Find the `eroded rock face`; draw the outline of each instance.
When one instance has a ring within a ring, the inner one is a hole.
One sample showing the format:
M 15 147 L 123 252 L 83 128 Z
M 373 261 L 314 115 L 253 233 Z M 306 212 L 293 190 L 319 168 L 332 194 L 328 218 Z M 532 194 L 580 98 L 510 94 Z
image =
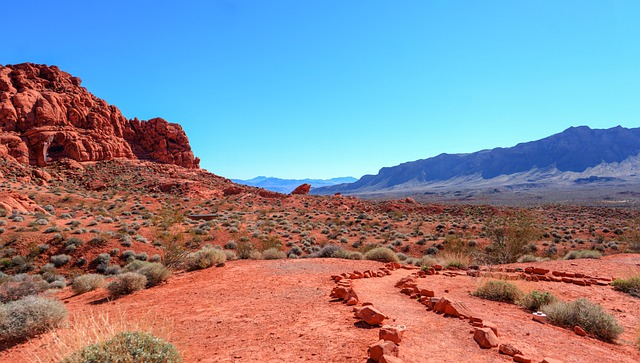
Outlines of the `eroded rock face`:
M 0 157 L 11 157 L 20 162 L 42 166 L 51 161 L 67 158 L 79 161 L 97 161 L 117 158 L 142 159 L 182 166 L 188 168 L 199 168 L 199 159 L 194 156 L 186 136 L 180 125 L 168 122 L 160 118 L 155 118 L 148 121 L 127 120 L 117 108 L 96 97 L 80 86 L 80 79 L 62 71 L 58 67 L 26 63 L 17 65 L 0 66 Z

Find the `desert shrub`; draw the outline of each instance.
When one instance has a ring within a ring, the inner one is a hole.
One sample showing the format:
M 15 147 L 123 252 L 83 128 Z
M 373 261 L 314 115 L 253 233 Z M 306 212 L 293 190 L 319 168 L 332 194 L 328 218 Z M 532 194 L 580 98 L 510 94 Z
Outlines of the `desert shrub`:
M 460 268 L 466 267 L 472 263 L 472 260 L 470 256 L 461 252 L 446 252 L 441 255 L 439 259 L 444 267 L 449 268 L 451 267 Z
M 259 260 L 262 259 L 262 254 L 260 251 L 254 250 L 252 251 L 251 251 L 249 255 L 249 259 L 255 260 Z
M 42 232 L 45 233 L 54 233 L 59 232 L 62 230 L 57 226 L 52 226 L 47 228 Z
M 581 259 L 599 259 L 603 256 L 602 255 L 601 253 L 595 250 L 582 250 L 578 251 L 571 251 L 565 255 L 564 259 L 566 260 Z
M 147 260 L 150 262 L 155 262 L 160 263 L 162 261 L 162 257 L 158 254 L 154 254 Z
M 71 287 L 73 291 L 77 294 L 82 294 L 96 289 L 104 286 L 105 280 L 103 276 L 98 274 L 86 274 L 76 277 L 73 281 Z
M 71 260 L 71 256 L 64 254 L 60 254 L 62 255 L 55 255 L 50 257 L 51 264 L 52 263 L 53 263 L 55 267 L 60 267 L 66 264 Z
M 121 271 L 121 266 L 116 264 L 112 264 L 114 265 L 109 265 L 105 268 L 104 273 L 106 275 L 116 275 L 120 273 Z
M 584 298 L 580 298 L 572 302 L 558 302 L 541 307 L 543 311 L 547 316 L 547 320 L 552 324 L 572 329 L 576 326 L 579 326 L 589 334 L 603 341 L 610 342 L 614 340 L 622 333 L 623 329 L 618 323 L 614 317 L 604 312 L 601 306 L 595 304 Z
M 6 278 L 0 285 L 0 301 L 1 303 L 18 300 L 26 296 L 35 295 L 45 290 L 49 285 L 38 275 L 32 275 L 20 274 Z
M 234 250 L 237 248 L 237 243 L 235 241 L 231 240 L 229 240 L 225 245 L 224 247 L 225 249 Z
M 283 259 L 287 258 L 287 257 L 286 253 L 275 248 L 270 248 L 262 252 L 262 255 L 263 259 L 268 260 L 279 259 Z
M 514 303 L 523 295 L 521 291 L 515 284 L 500 280 L 490 280 L 481 285 L 472 295 L 485 299 L 495 301 L 500 301 Z
M 615 290 L 623 292 L 628 294 L 632 296 L 640 298 L 640 275 L 636 275 L 626 279 L 616 279 L 612 282 L 612 286 L 613 286 Z
M 144 289 L 147 283 L 147 279 L 144 275 L 134 272 L 127 272 L 119 275 L 112 282 L 107 285 L 107 289 L 112 296 L 117 297 L 135 292 L 136 291 Z
M 87 346 L 73 353 L 69 356 L 61 361 L 61 363 L 84 363 L 101 362 L 124 363 L 134 362 L 155 363 L 175 363 L 182 362 L 180 355 L 176 348 L 171 344 L 162 339 L 145 332 L 135 331 L 133 332 L 123 332 L 119 333 L 109 340 Z
M 166 267 L 159 263 L 154 263 L 138 260 L 134 260 L 125 266 L 124 271 L 127 272 L 135 272 L 143 275 L 147 278 L 147 282 L 146 287 L 150 287 L 155 286 L 168 279 L 171 275 L 171 271 Z
M 255 247 L 250 241 L 246 241 L 241 238 L 237 244 L 235 251 L 240 259 L 249 259 L 251 254 L 255 249 Z
M 525 263 L 538 262 L 544 260 L 544 258 L 541 258 L 530 254 L 526 254 L 518 258 L 517 262 L 521 263 Z
M 373 260 L 383 262 L 398 262 L 399 260 L 397 256 L 394 251 L 386 247 L 378 247 L 368 251 L 364 254 L 364 258 L 368 260 Z
M 185 262 L 185 268 L 189 271 L 207 268 L 214 266 L 220 263 L 224 263 L 226 260 L 226 254 L 222 250 L 206 246 L 201 249 L 188 255 Z
M 226 257 L 226 261 L 232 261 L 237 259 L 238 258 L 236 253 L 232 250 L 224 250 L 225 255 Z
M 524 296 L 520 301 L 520 305 L 530 311 L 534 312 L 539 311 L 542 306 L 554 303 L 558 300 L 552 293 L 544 291 L 533 290 Z
M 37 296 L 27 296 L 17 300 L 0 305 L 0 341 L 11 340 L 18 340 L 28 338 L 44 332 L 50 329 L 60 326 L 67 316 L 67 311 L 65 305 L 57 300 L 53 300 Z
M 485 249 L 486 254 L 489 262 L 501 264 L 515 262 L 523 255 L 528 252 L 527 248 L 530 242 L 539 234 L 532 220 L 525 215 L 517 215 L 498 219 L 489 220 L 485 225 L 484 232 L 491 242 Z
M 335 257 L 334 255 L 337 251 L 341 250 L 341 247 L 333 245 L 326 245 L 321 248 L 315 255 L 320 258 L 326 258 Z

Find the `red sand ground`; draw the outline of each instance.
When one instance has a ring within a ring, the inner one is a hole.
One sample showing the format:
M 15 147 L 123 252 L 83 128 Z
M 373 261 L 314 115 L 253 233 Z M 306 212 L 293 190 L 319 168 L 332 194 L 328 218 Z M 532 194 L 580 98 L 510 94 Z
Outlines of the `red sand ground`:
M 106 291 L 102 290 L 77 296 L 66 290 L 58 295 L 66 302 L 71 314 L 85 314 L 90 310 L 101 313 L 125 312 L 130 319 L 143 319 L 151 314 L 173 321 L 171 340 L 183 354 L 185 362 L 366 362 L 367 346 L 377 340 L 378 329 L 361 328 L 354 318 L 350 307 L 330 300 L 329 294 L 334 285 L 329 275 L 356 270 L 376 269 L 382 265 L 371 261 L 354 261 L 330 259 L 302 259 L 266 261 L 232 261 L 224 267 L 179 274 L 161 286 L 138 292 L 111 302 L 105 302 Z M 581 286 L 551 282 L 515 282 L 524 290 L 538 289 L 551 291 L 564 300 L 586 297 L 602 305 L 626 328 L 617 344 L 610 344 L 586 337 L 580 337 L 565 329 L 532 321 L 528 313 L 514 305 L 483 300 L 469 295 L 484 280 L 467 276 L 447 277 L 439 275 L 417 280 L 419 287 L 434 289 L 437 296 L 445 295 L 464 302 L 477 315 L 498 325 L 501 342 L 511 343 L 537 362 L 546 356 L 569 362 L 640 362 L 640 352 L 633 345 L 640 322 L 640 300 L 615 291 L 609 286 Z M 393 319 L 389 323 L 403 324 L 409 327 L 400 346 L 400 357 L 406 362 L 509 362 L 512 358 L 498 354 L 497 349 L 483 350 L 474 342 L 468 322 L 435 314 L 400 292 L 393 284 L 410 272 L 406 270 L 399 270 L 383 278 L 355 280 L 353 285 L 362 302 L 369 301 Z M 615 255 L 598 260 L 560 261 L 526 264 L 567 271 L 592 273 L 599 276 L 622 276 L 640 269 L 640 255 Z M 46 335 L 0 353 L 0 362 L 28 362 L 30 354 L 46 354 Z

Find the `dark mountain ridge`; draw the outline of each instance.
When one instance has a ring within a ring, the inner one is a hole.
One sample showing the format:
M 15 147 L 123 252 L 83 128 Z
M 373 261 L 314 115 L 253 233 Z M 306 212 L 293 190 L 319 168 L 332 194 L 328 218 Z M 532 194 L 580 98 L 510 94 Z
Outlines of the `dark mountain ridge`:
M 562 132 L 540 140 L 517 144 L 513 147 L 484 150 L 467 154 L 441 154 L 431 158 L 403 163 L 397 166 L 381 168 L 377 175 L 366 175 L 354 183 L 315 189 L 315 194 L 329 194 L 337 192 L 352 194 L 392 189 L 396 190 L 411 186 L 412 190 L 421 185 L 426 187 L 435 183 L 442 185 L 444 181 L 465 179 L 469 182 L 457 183 L 470 188 L 479 180 L 488 180 L 504 176 L 536 172 L 556 177 L 560 174 L 571 173 L 582 173 L 597 166 L 622 162 L 640 154 L 640 128 L 626 128 L 619 126 L 608 129 L 592 129 L 586 126 L 570 128 Z M 616 180 L 620 173 L 624 176 L 627 172 L 619 171 L 614 174 Z M 629 170 L 630 175 L 637 175 L 635 170 Z M 536 181 L 544 181 L 544 178 L 538 177 Z

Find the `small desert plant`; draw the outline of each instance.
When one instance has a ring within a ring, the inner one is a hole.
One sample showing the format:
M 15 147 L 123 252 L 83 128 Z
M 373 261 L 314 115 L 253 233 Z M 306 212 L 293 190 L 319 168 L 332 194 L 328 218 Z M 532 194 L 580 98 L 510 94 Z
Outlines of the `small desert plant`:
M 73 291 L 77 294 L 82 294 L 96 289 L 104 286 L 105 280 L 103 276 L 98 274 L 86 274 L 76 277 L 73 281 L 71 287 Z
M 211 246 L 206 246 L 201 249 L 188 255 L 185 262 L 186 269 L 189 271 L 207 268 L 214 266 L 220 263 L 224 263 L 226 260 L 226 254 L 222 250 L 210 247 Z
M 554 303 L 558 300 L 552 293 L 543 291 L 533 290 L 524 296 L 520 301 L 520 305 L 526 309 L 533 312 L 539 311 L 542 306 Z
M 502 280 L 490 280 L 479 287 L 473 294 L 473 295 L 484 299 L 514 303 L 522 296 L 522 292 L 516 285 Z
M 50 329 L 60 326 L 67 316 L 67 311 L 65 305 L 58 301 L 36 296 L 27 296 L 21 299 L 0 305 L 0 341 L 9 340 L 18 340 L 28 338 L 44 332 Z
M 147 278 L 147 282 L 146 286 L 149 287 L 155 286 L 168 279 L 171 275 L 171 271 L 166 267 L 159 263 L 152 263 L 146 262 L 143 266 L 133 271 L 139 273 L 143 275 Z M 125 270 L 129 270 L 127 268 L 129 265 L 125 266 Z
M 487 222 L 484 231 L 491 242 L 485 249 L 488 260 L 493 263 L 511 263 L 515 262 L 523 255 L 527 252 L 527 247 L 532 240 L 539 234 L 533 222 L 527 215 L 522 214 L 502 218 L 492 219 Z
M 541 307 L 543 311 L 547 316 L 547 320 L 552 324 L 572 329 L 576 326 L 579 326 L 589 334 L 603 341 L 610 342 L 614 340 L 622 333 L 623 329 L 613 316 L 603 311 L 602 307 L 589 301 L 589 300 L 583 298 L 570 302 L 558 302 Z
M 623 292 L 628 294 L 632 296 L 640 298 L 640 275 L 636 275 L 626 279 L 616 279 L 612 282 L 612 286 L 613 286 L 615 290 Z
M 117 297 L 135 292 L 136 291 L 144 289 L 147 283 L 147 279 L 144 275 L 134 272 L 127 272 L 119 275 L 112 282 L 107 285 L 107 289 L 112 296 Z
M 602 257 L 601 253 L 595 250 L 582 250 L 578 251 L 571 251 L 565 255 L 564 259 L 566 260 L 581 259 L 599 259 Z
M 71 260 L 71 256 L 64 254 L 60 254 L 62 255 L 55 255 L 50 257 L 50 261 L 56 266 L 54 267 L 60 267 L 66 264 Z
M 268 260 L 279 259 L 283 259 L 287 258 L 287 257 L 286 253 L 275 248 L 270 248 L 262 252 L 262 255 L 263 259 Z
M 383 262 L 398 262 L 399 260 L 397 256 L 394 251 L 386 247 L 377 247 L 365 253 L 364 258 L 368 260 L 373 260 Z
M 112 362 L 116 363 L 123 362 L 166 363 L 175 363 L 182 362 L 179 352 L 173 345 L 157 337 L 146 332 L 139 331 L 127 332 L 119 333 L 109 340 L 87 346 L 75 352 L 68 357 L 62 360 L 61 363 L 80 363 L 103 362 Z
M 318 258 L 323 258 L 338 257 L 334 255 L 341 250 L 341 247 L 333 245 L 327 245 L 323 247 L 315 254 Z

